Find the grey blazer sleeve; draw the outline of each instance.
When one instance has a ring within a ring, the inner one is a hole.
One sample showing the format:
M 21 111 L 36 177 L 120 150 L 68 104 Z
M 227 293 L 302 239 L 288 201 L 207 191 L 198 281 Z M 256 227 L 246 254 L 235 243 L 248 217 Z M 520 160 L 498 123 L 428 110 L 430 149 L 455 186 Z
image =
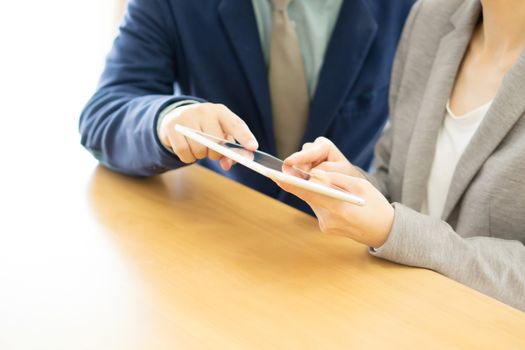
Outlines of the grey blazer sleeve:
M 394 203 L 395 211 L 394 223 L 387 241 L 382 247 L 376 250 L 370 249 L 371 254 L 386 259 L 403 264 L 431 269 L 483 293 L 489 295 L 521 310 L 525 310 L 525 247 L 522 242 L 515 240 L 508 240 L 489 237 L 480 237 L 462 238 L 445 222 L 419 213 L 398 203 Z
M 398 203 L 394 203 L 395 213 L 394 223 L 386 243 L 378 249 L 369 249 L 372 255 L 407 265 L 428 268 L 522 310 L 525 310 L 525 241 L 489 237 L 487 231 L 463 237 L 459 234 L 445 221 L 429 217 Z M 392 164 L 392 162 L 399 162 L 399 158 L 392 159 L 392 152 L 396 135 L 406 135 L 407 123 L 402 124 L 402 115 L 396 115 L 376 146 L 374 173 L 368 175 L 363 173 L 391 202 L 400 201 L 399 187 L 393 181 L 393 166 L 404 167 L 404 164 Z M 390 112 L 396 111 L 398 96 L 410 51 L 413 47 L 412 40 L 414 23 L 419 21 L 418 17 L 424 4 L 420 1 L 414 6 L 408 19 L 397 52 L 393 68 L 390 91 Z M 397 174 L 403 169 L 397 169 Z

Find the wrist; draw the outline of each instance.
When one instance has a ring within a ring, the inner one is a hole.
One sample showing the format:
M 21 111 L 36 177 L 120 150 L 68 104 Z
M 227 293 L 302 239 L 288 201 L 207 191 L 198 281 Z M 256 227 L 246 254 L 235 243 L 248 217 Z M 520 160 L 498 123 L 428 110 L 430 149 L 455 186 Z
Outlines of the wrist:
M 385 207 L 385 212 L 380 216 L 382 217 L 377 236 L 372 243 L 371 241 L 369 245 L 373 250 L 376 250 L 383 246 L 387 241 L 393 226 L 394 222 L 395 214 L 395 210 L 393 206 L 389 204 L 388 207 Z
M 169 114 L 177 109 L 188 105 L 201 103 L 195 100 L 188 99 L 184 100 L 178 101 L 168 106 L 161 110 L 157 119 L 156 130 L 159 139 L 165 148 L 172 152 L 171 148 L 169 146 L 165 141 L 163 137 L 162 128 L 163 122 Z

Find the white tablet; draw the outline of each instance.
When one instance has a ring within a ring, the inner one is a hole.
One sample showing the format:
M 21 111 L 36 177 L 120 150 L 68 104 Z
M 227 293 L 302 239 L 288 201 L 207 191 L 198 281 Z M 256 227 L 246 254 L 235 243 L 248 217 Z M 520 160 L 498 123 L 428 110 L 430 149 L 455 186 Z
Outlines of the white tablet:
M 242 147 L 240 144 L 215 137 L 211 135 L 180 125 L 176 125 L 175 130 L 187 137 L 243 165 L 264 176 L 324 195 L 340 200 L 362 206 L 366 203 L 364 199 L 360 197 L 333 186 L 316 182 L 309 181 L 312 175 L 295 167 L 285 166 L 283 161 L 269 154 L 259 151 L 250 151 Z

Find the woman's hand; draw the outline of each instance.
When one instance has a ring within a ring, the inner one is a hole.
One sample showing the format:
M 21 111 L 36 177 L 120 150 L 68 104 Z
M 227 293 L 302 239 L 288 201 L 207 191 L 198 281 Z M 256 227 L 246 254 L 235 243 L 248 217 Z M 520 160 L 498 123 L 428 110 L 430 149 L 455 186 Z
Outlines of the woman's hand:
M 313 169 L 323 170 L 329 172 L 334 172 L 356 177 L 364 178 L 360 171 L 349 162 L 346 158 L 332 142 L 326 138 L 322 137 L 318 137 L 313 143 L 305 143 L 302 148 L 302 150 L 293 154 L 284 160 L 285 165 L 294 167 L 309 172 Z
M 332 184 L 365 199 L 367 203 L 363 207 L 335 199 L 291 185 L 277 181 L 276 182 L 282 189 L 295 195 L 307 202 L 313 210 L 319 221 L 321 232 L 348 237 L 371 247 L 377 248 L 383 245 L 387 239 L 394 220 L 394 209 L 384 196 L 370 183 L 365 179 L 332 172 L 327 172 L 317 169 L 312 169 L 313 175 L 322 182 Z

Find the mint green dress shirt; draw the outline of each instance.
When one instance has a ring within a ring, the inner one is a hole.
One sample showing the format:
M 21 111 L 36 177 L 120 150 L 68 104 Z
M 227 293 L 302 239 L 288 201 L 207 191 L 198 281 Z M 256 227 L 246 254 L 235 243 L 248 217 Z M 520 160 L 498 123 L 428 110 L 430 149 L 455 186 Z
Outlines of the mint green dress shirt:
M 324 59 L 325 53 L 338 17 L 343 0 L 292 0 L 288 8 L 288 13 L 290 20 L 294 22 L 302 55 L 309 94 L 312 97 L 316 90 L 319 75 Z M 272 13 L 271 0 L 252 0 L 258 30 L 263 53 L 267 67 L 269 63 L 272 20 Z M 198 102 L 191 100 L 183 100 L 169 106 L 162 111 L 158 119 L 157 129 L 160 131 L 160 126 L 163 119 L 168 113 L 177 107 Z
M 325 53 L 338 17 L 343 0 L 293 0 L 288 7 L 288 15 L 290 20 L 294 22 L 303 60 L 306 79 L 310 96 L 314 94 L 316 89 L 319 75 L 324 59 Z M 272 24 L 272 13 L 271 0 L 252 0 L 259 34 L 264 57 L 267 65 L 269 64 L 271 32 Z

